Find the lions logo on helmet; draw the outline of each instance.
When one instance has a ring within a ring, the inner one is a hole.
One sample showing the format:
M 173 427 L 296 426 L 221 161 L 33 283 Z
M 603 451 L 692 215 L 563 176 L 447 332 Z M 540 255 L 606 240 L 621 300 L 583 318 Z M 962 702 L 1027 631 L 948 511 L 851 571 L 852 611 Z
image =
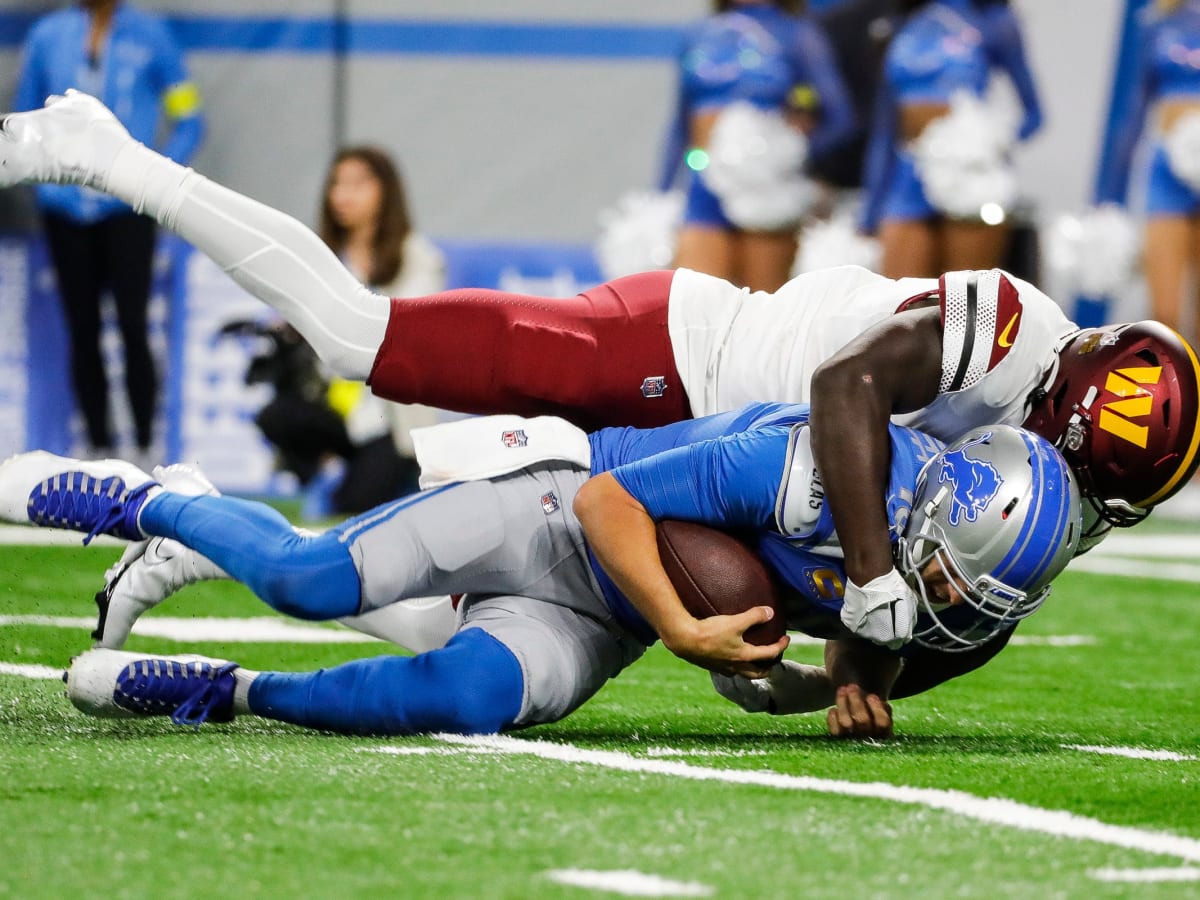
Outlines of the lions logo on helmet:
M 943 484 L 949 482 L 951 490 L 951 506 L 948 516 L 949 525 L 957 526 L 961 517 L 965 517 L 967 522 L 974 522 L 980 513 L 987 509 L 999 490 L 1002 480 L 994 466 L 985 460 L 972 458 L 967 452 L 975 446 L 990 440 L 991 432 L 963 445 L 960 449 L 942 454 L 938 483 Z
M 1038 394 L 1024 426 L 1050 441 L 1063 453 L 1079 477 L 1081 491 L 1097 515 L 1115 526 L 1131 526 L 1146 516 L 1150 508 L 1174 495 L 1191 478 L 1200 462 L 1200 427 L 1196 421 L 1200 399 L 1200 366 L 1193 348 L 1177 333 L 1155 320 L 1080 330 L 1069 336 L 1059 353 L 1059 365 L 1047 390 Z
M 909 523 L 898 548 L 900 568 L 920 596 L 915 642 L 941 650 L 966 650 L 979 645 L 1036 611 L 1048 595 L 1050 583 L 1072 559 L 1081 535 L 1081 501 L 1077 484 L 1063 456 L 1042 437 L 1007 425 L 972 430 L 928 462 L 918 479 Z M 931 598 L 922 575 L 930 576 L 931 566 L 938 566 L 962 602 L 947 605 Z

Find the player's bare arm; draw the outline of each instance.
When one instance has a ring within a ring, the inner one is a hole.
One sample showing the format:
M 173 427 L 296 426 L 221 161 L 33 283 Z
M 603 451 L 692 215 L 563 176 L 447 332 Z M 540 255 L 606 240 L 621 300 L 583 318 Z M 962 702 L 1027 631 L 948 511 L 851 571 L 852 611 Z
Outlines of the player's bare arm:
M 597 560 L 623 593 L 651 625 L 669 650 L 691 663 L 713 671 L 761 678 L 788 645 L 787 636 L 772 644 L 760 646 L 747 643 L 742 636 L 749 627 L 772 618 L 771 607 L 755 607 L 735 616 L 715 616 L 699 621 L 686 610 L 663 567 L 658 550 L 654 522 L 643 506 L 608 472 L 591 478 L 576 495 L 574 509 Z
M 939 311 L 936 306 L 895 315 L 855 339 L 815 371 L 812 384 L 811 421 L 813 452 L 845 556 L 846 574 L 860 586 L 893 569 L 887 517 L 883 504 L 890 454 L 887 426 L 891 415 L 920 409 L 937 396 L 941 374 L 942 334 Z
M 835 737 L 876 738 L 891 737 L 893 730 L 892 712 L 888 697 L 901 668 L 899 657 L 868 641 L 856 638 L 840 638 L 827 641 L 825 647 L 825 668 L 836 690 L 836 705 L 827 712 L 827 724 L 830 734 Z

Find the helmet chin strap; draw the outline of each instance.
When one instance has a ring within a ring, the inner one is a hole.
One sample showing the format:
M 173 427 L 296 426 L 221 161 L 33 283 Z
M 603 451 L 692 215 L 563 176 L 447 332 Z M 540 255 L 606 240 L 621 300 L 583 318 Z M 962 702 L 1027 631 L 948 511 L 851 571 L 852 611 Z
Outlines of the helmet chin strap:
M 1078 332 L 1074 332 L 1060 340 L 1060 344 L 1056 349 L 1053 361 L 1041 383 L 1031 391 L 1026 400 L 1026 414 L 1025 419 L 1027 419 L 1036 405 L 1044 401 L 1056 379 L 1060 368 L 1061 362 L 1060 352 Z

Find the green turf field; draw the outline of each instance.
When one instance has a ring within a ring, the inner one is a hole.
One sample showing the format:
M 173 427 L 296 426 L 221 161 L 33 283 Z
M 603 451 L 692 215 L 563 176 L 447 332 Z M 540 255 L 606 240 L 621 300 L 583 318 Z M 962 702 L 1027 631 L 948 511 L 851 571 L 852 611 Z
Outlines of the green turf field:
M 91 615 L 91 596 L 118 550 L 0 546 L 0 895 L 17 897 L 276 896 L 512 897 L 712 896 L 733 898 L 998 897 L 1192 897 L 1200 895 L 1200 606 L 1197 596 L 1199 537 L 1166 533 L 1127 552 L 1161 558 L 1085 557 L 1105 574 L 1068 572 L 1043 610 L 1017 632 L 1021 638 L 982 671 L 896 706 L 898 738 L 886 744 L 841 744 L 825 739 L 823 716 L 776 718 L 744 714 L 714 694 L 705 675 L 656 648 L 586 706 L 559 724 L 497 739 L 349 739 L 248 719 L 189 731 L 160 720 L 102 721 L 75 712 L 50 674 L 89 644 L 87 630 L 69 621 Z M 134 636 L 128 649 L 224 655 L 252 668 L 304 669 L 389 650 L 382 644 L 191 643 Z M 172 617 L 274 615 L 238 586 L 195 586 L 151 614 Z M 820 648 L 804 643 L 788 653 L 817 663 Z M 577 886 L 592 873 L 610 888 Z

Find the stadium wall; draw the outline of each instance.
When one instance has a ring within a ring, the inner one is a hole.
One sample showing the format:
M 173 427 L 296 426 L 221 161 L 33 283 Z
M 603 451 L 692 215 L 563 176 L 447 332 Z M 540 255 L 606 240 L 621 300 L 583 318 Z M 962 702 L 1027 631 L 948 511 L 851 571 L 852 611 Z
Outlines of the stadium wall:
M 322 175 L 335 146 L 343 142 L 376 142 L 396 154 L 406 174 L 417 223 L 449 251 L 452 282 L 563 294 L 599 278 L 587 251 L 598 230 L 597 214 L 627 190 L 651 185 L 674 91 L 674 52 L 683 26 L 710 8 L 703 0 L 455 0 L 449 4 L 423 0 L 139 0 L 173 21 L 206 102 L 210 132 L 194 167 L 216 179 L 312 223 Z M 270 489 L 269 461 L 248 422 L 260 398 L 239 386 L 252 347 L 213 349 L 210 318 L 195 318 L 195 310 L 261 311 L 181 246 L 168 241 L 160 255 L 155 342 L 169 375 L 165 452 L 174 458 L 199 459 L 230 489 Z M 1025 184 L 1043 213 L 1077 209 L 1088 199 L 1103 127 L 1123 5 L 1121 0 L 1013 0 L 1025 24 L 1028 48 L 1046 108 L 1047 126 L 1019 158 Z M 60 352 L 43 352 L 62 333 L 39 241 L 17 237 L 0 244 L 0 301 L 5 328 L 0 336 L 0 454 L 38 445 L 67 452 L 77 445 L 78 426 L 69 426 Z M 35 16 L 62 4 L 11 1 L 0 10 L 0 108 L 10 105 L 21 37 Z M 0 191 L 0 229 L 11 235 L 34 231 L 28 191 Z M 197 347 L 221 364 L 198 379 L 188 369 Z M 119 347 L 110 333 L 105 346 L 118 358 Z

